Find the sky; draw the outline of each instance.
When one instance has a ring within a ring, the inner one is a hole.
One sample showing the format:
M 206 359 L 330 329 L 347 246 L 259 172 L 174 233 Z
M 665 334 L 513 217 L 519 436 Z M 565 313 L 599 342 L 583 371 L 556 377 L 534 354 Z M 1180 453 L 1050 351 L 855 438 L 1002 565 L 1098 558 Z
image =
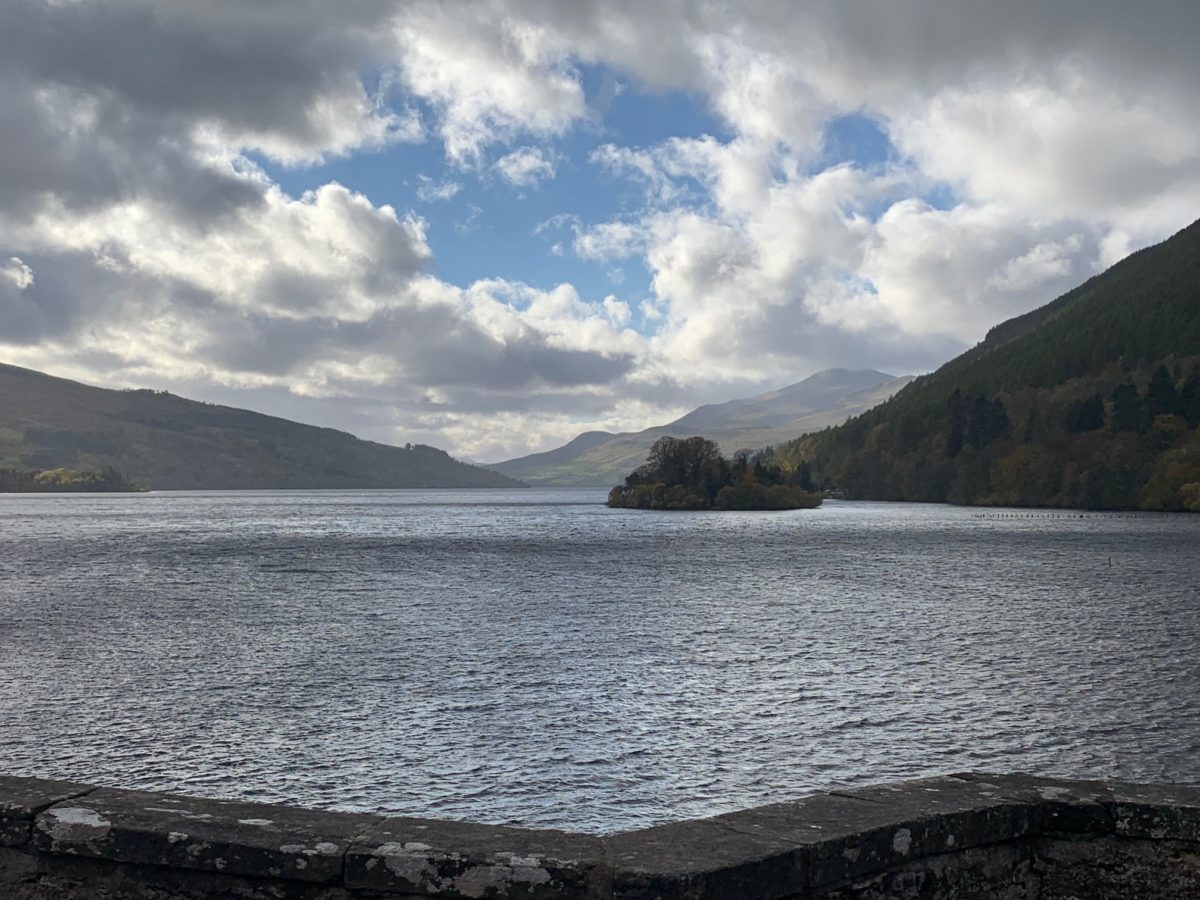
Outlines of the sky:
M 982 339 L 991 325 L 1045 303 L 1136 249 L 1164 239 L 1200 216 L 1199 5 L 1195 0 L 1013 0 L 642 2 L 635 0 L 340 0 L 0 0 L 0 361 L 109 387 L 147 387 L 325 425 L 389 443 L 426 442 L 473 461 L 494 461 L 559 445 L 585 429 L 632 430 L 667 421 L 698 405 L 774 389 L 831 366 L 923 373 Z

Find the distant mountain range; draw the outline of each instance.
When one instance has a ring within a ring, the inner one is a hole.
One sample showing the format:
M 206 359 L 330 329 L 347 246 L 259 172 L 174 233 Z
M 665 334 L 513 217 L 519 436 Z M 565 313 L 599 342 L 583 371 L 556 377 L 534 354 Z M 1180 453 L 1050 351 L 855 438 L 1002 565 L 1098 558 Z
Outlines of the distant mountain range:
M 521 483 L 503 475 L 457 461 L 440 449 L 421 445 L 397 447 L 361 440 L 347 433 L 234 408 L 212 405 L 150 390 L 107 390 L 13 366 L 0 365 L 0 467 L 96 469 L 111 466 L 133 481 L 154 489 L 454 488 L 522 487 Z
M 839 427 L 777 448 L 777 458 L 788 466 L 806 465 L 821 487 L 842 489 L 849 498 L 1104 509 L 1200 510 L 1200 220 L 1163 243 L 1138 252 L 1043 307 L 994 327 L 980 344 L 918 380 L 894 398 Z
M 585 432 L 557 449 L 492 464 L 491 469 L 535 485 L 554 486 L 610 486 L 623 480 L 626 475 L 644 461 L 653 442 L 661 436 L 683 437 L 701 435 L 717 442 L 726 455 L 741 449 L 758 449 L 835 425 L 888 399 L 912 380 L 911 376 L 898 377 L 877 371 L 835 368 L 821 371 L 802 381 L 765 394 L 700 407 L 667 424 L 634 433 Z

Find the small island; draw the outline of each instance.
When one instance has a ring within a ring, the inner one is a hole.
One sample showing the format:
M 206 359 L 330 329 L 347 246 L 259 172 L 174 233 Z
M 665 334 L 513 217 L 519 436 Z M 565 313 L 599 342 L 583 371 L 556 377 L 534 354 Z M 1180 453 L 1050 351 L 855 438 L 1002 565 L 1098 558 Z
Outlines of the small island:
M 624 484 L 613 487 L 606 502 L 609 507 L 663 510 L 783 510 L 819 507 L 823 497 L 813 490 L 806 468 L 802 467 L 793 472 L 786 471 L 762 452 L 754 456 L 744 451 L 737 452 L 731 461 L 722 456 L 716 442 L 697 436 L 683 439 L 665 436 L 653 443 L 647 461 L 626 477 Z
M 78 470 L 63 468 L 43 470 L 27 470 L 7 468 L 0 470 L 0 493 L 42 493 L 103 492 L 107 493 L 126 492 L 146 492 L 147 488 L 129 480 L 115 469 L 107 468 L 96 470 Z

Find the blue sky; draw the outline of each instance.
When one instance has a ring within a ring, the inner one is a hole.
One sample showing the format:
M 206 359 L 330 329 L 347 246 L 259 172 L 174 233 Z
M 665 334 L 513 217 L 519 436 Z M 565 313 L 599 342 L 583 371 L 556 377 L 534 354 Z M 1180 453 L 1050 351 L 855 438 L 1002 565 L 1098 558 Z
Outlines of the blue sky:
M 1186 226 L 1200 210 L 1200 122 L 1193 116 L 1200 6 L 1183 0 L 1100 10 L 1082 0 L 983 7 L 933 0 L 903 8 L 856 0 L 812 7 L 771 0 L 726 4 L 638 4 L 609 0 L 429 0 L 246 8 L 241 4 L 119 0 L 104 4 L 18 3 L 0 35 L 0 360 L 112 387 L 151 387 L 346 429 L 380 441 L 431 443 L 471 459 L 492 460 L 553 447 L 586 430 L 635 430 L 672 419 L 698 405 L 777 388 L 832 366 L 922 373 L 979 340 L 996 323 L 1045 303 L 1129 253 Z
M 552 224 L 556 217 L 570 216 L 588 224 L 636 215 L 642 206 L 639 186 L 603 174 L 589 157 L 596 148 L 615 141 L 633 148 L 649 148 L 671 138 L 712 136 L 728 141 L 731 132 L 707 109 L 702 97 L 680 90 L 647 91 L 620 81 L 619 76 L 601 67 L 580 67 L 579 78 L 589 99 L 604 98 L 603 110 L 558 140 L 538 144 L 552 149 L 556 159 L 555 175 L 529 188 L 509 183 L 488 166 L 501 152 L 475 166 L 450 163 L 437 141 L 397 145 L 310 165 L 284 166 L 260 155 L 252 157 L 276 183 L 295 197 L 333 181 L 401 210 L 412 210 L 428 223 L 427 237 L 435 257 L 435 274 L 459 286 L 490 277 L 519 281 L 547 290 L 563 282 L 571 283 L 585 298 L 600 300 L 615 291 L 637 301 L 648 295 L 650 274 L 637 259 L 601 264 L 552 250 L 556 244 L 570 243 L 570 226 Z M 868 119 L 852 116 L 832 123 L 828 159 L 881 163 L 891 152 L 886 137 Z M 462 188 L 447 200 L 421 199 L 422 175 L 434 184 L 456 183 Z M 432 121 L 437 115 L 427 104 L 415 104 L 425 120 Z M 639 330 L 653 330 L 655 322 L 637 321 Z
M 645 151 L 678 138 L 732 140 L 736 135 L 707 108 L 704 96 L 680 90 L 648 90 L 598 66 L 581 69 L 580 79 L 591 101 L 600 94 L 600 108 L 593 102 L 594 117 L 558 140 L 537 145 L 554 156 L 554 174 L 528 186 L 510 184 L 492 166 L 498 154 L 466 164 L 449 161 L 437 142 L 403 143 L 310 165 L 282 165 L 260 155 L 251 157 L 279 187 L 296 197 L 335 181 L 377 203 L 416 213 L 426 224 L 426 236 L 433 255 L 430 272 L 460 287 L 486 279 L 506 279 L 546 291 L 567 283 L 589 302 L 617 295 L 632 309 L 628 327 L 650 337 L 663 325 L 663 319 L 642 314 L 639 304 L 651 298 L 651 271 L 639 256 L 600 262 L 570 252 L 573 228 L 611 221 L 635 220 L 644 207 L 643 187 L 604 170 L 592 156 L 598 148 L 614 144 Z M 906 163 L 877 118 L 852 111 L 825 122 L 820 147 L 806 165 L 810 175 L 844 165 L 876 173 Z M 953 190 L 945 183 L 933 183 L 919 197 L 938 210 L 953 206 Z M 886 210 L 894 198 L 888 196 L 863 205 L 863 212 L 874 221 Z M 691 182 L 687 196 L 698 209 L 709 204 L 701 186 Z M 734 384 L 710 394 L 718 402 L 751 389 Z M 422 194 L 422 188 L 454 185 L 455 193 L 444 199 Z M 423 119 L 434 120 L 436 111 L 417 103 Z M 812 373 L 800 368 L 793 375 L 797 380 Z
M 252 157 L 280 187 L 295 197 L 334 180 L 376 202 L 415 212 L 426 221 L 437 275 L 459 286 L 490 277 L 518 281 L 546 290 L 564 282 L 572 284 L 584 298 L 599 300 L 613 293 L 638 302 L 650 294 L 650 272 L 637 258 L 604 264 L 552 249 L 570 243 L 570 224 L 554 224 L 557 217 L 572 217 L 585 224 L 636 216 L 643 204 L 640 187 L 599 171 L 590 156 L 598 147 L 615 142 L 636 149 L 648 149 L 670 139 L 713 137 L 725 143 L 734 135 L 707 107 L 703 96 L 679 90 L 648 90 L 623 82 L 602 67 L 584 67 L 579 74 L 589 98 L 620 88 L 593 120 L 550 144 L 557 159 L 555 175 L 529 188 L 510 184 L 486 165 L 464 166 L 449 162 L 437 142 L 402 144 L 310 165 L 280 165 L 258 154 Z M 814 174 L 842 163 L 873 170 L 903 161 L 878 121 L 869 115 L 848 113 L 826 123 L 821 150 L 809 167 Z M 422 176 L 434 185 L 454 183 L 462 188 L 445 200 L 421 198 Z M 951 205 L 952 190 L 939 183 L 922 195 L 927 202 L 941 209 Z M 640 332 L 651 333 L 659 323 L 638 318 L 633 324 Z M 874 219 L 887 207 L 881 202 L 869 209 Z M 424 119 L 434 119 L 434 111 L 418 104 Z

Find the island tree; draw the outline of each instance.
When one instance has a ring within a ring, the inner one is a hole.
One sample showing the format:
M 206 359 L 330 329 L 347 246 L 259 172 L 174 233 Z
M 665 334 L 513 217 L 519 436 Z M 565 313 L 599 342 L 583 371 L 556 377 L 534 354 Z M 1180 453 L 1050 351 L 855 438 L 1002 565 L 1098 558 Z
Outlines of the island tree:
M 655 442 L 646 461 L 610 492 L 607 503 L 610 507 L 673 510 L 746 510 L 811 508 L 821 505 L 821 495 L 811 492 L 807 467 L 788 471 L 762 453 L 753 455 L 745 451 L 736 452 L 731 462 L 723 456 L 714 442 L 699 436 L 680 438 L 665 436 Z

